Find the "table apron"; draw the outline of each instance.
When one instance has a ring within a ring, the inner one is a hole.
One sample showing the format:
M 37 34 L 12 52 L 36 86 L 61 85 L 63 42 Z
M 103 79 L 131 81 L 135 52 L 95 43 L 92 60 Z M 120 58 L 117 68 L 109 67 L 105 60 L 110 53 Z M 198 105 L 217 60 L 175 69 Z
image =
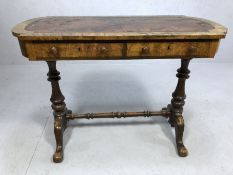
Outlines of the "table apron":
M 220 40 L 206 40 L 188 41 L 190 40 L 184 41 L 183 40 L 177 41 L 149 41 L 121 42 L 114 42 L 109 41 L 97 42 L 64 41 L 43 42 L 31 41 L 25 41 L 19 40 L 21 48 L 22 54 L 30 60 L 35 61 L 65 60 L 98 60 L 131 59 L 142 59 L 165 58 L 213 58 L 217 51 L 219 44 Z

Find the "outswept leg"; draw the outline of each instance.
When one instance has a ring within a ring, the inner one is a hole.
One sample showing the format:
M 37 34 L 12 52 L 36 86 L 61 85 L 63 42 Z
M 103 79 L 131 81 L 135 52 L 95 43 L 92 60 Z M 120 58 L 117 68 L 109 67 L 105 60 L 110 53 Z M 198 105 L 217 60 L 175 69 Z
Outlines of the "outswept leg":
M 56 142 L 56 148 L 55 152 L 53 156 L 53 161 L 57 163 L 61 162 L 63 159 L 63 133 L 67 125 L 67 121 L 66 116 L 71 114 L 71 110 L 67 110 L 65 102 L 64 103 L 65 98 L 62 93 L 60 89 L 59 83 L 60 77 L 60 72 L 57 71 L 56 66 L 56 61 L 47 61 L 48 66 L 49 68 L 48 77 L 48 81 L 52 82 L 51 83 L 52 90 L 52 94 L 50 100 L 52 103 L 51 108 L 52 106 L 54 118 L 54 131 Z
M 175 90 L 172 95 L 171 105 L 170 103 L 167 108 L 170 112 L 169 120 L 167 121 L 172 125 L 170 126 L 175 127 L 176 141 L 177 149 L 179 156 L 184 157 L 188 155 L 188 151 L 184 145 L 183 142 L 184 123 L 183 114 L 182 116 L 183 111 L 183 107 L 185 103 L 185 97 L 186 99 L 185 90 L 185 80 L 189 78 L 189 74 L 190 72 L 188 68 L 189 63 L 191 59 L 181 59 L 181 67 L 176 71 L 178 72 L 177 74 L 178 82 Z

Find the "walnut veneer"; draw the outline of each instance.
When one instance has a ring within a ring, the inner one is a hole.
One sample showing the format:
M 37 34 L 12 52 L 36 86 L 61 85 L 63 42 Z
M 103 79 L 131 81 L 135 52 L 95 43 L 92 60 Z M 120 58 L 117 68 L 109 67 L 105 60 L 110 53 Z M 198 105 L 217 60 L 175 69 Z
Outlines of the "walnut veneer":
M 182 115 L 186 97 L 185 92 L 185 80 L 189 78 L 189 71 L 188 66 L 191 59 L 198 58 L 213 58 L 217 51 L 221 39 L 225 37 L 227 29 L 221 25 L 211 21 L 204 19 L 182 16 L 139 16 L 97 17 L 60 17 L 44 17 L 32 19 L 21 23 L 15 26 L 12 30 L 13 35 L 18 38 L 22 54 L 31 61 L 46 61 L 49 68 L 48 79 L 51 83 L 52 89 L 51 101 L 55 119 L 54 124 L 54 130 L 56 141 L 56 150 L 53 157 L 54 162 L 61 162 L 63 159 L 63 133 L 67 126 L 68 120 L 87 118 L 87 119 L 100 118 L 114 118 L 135 117 L 142 116 L 147 117 L 160 115 L 167 119 L 170 124 L 175 127 L 177 151 L 179 155 L 183 157 L 189 154 L 183 143 L 184 120 Z M 57 70 L 56 65 L 56 61 L 65 60 L 108 60 L 116 59 L 120 60 L 133 59 L 170 59 L 181 59 L 181 66 L 177 71 L 178 82 L 175 90 L 172 95 L 172 99 L 169 105 L 159 111 L 120 112 L 108 112 L 77 114 L 73 114 L 71 110 L 68 110 L 64 101 L 65 99 L 59 87 L 60 74 Z

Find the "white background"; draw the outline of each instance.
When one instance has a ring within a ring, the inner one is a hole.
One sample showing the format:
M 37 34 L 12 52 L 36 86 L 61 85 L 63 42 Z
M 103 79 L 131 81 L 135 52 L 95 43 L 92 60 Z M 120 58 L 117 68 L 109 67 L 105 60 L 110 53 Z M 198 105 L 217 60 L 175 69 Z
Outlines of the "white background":
M 233 48 L 232 50 L 233 43 L 231 29 L 233 26 L 233 0 L 227 0 L 222 1 L 218 0 L 19 0 L 0 0 L 0 7 L 0 64 L 28 64 L 27 59 L 24 59 L 21 55 L 17 41 L 11 34 L 12 27 L 18 23 L 31 18 L 42 16 L 49 16 L 64 15 L 71 16 L 82 15 L 86 16 L 91 15 L 98 15 L 102 16 L 107 15 L 186 15 L 205 18 L 212 20 L 224 25 L 230 29 L 227 38 L 223 40 L 215 61 L 216 62 L 232 62 Z

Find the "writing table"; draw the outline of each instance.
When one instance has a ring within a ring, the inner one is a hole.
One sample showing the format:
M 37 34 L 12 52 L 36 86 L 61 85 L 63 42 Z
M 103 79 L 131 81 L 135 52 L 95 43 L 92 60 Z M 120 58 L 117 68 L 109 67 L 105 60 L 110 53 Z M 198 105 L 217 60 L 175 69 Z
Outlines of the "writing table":
M 52 87 L 52 94 L 50 99 L 52 103 L 52 108 L 54 112 L 54 132 L 56 140 L 56 150 L 53 156 L 54 163 L 63 161 L 63 134 L 69 120 L 87 118 L 87 119 L 100 118 L 110 118 L 133 117 L 143 116 L 147 117 L 154 116 L 161 116 L 167 119 L 171 126 L 175 127 L 176 143 L 179 156 L 187 156 L 188 152 L 183 143 L 184 120 L 182 114 L 186 96 L 185 93 L 185 80 L 189 78 L 189 71 L 188 66 L 191 59 L 198 58 L 213 58 L 219 46 L 220 40 L 225 37 L 227 30 L 224 26 L 208 20 L 183 16 L 138 16 L 100 17 L 44 17 L 32 19 L 21 23 L 15 26 L 12 30 L 13 35 L 17 37 L 21 48 L 22 54 L 31 61 L 46 61 L 48 65 L 49 71 L 47 75 Z M 125 112 L 109 112 L 93 113 L 75 114 L 65 106 L 65 98 L 62 93 L 59 86 L 60 74 L 57 70 L 56 66 L 56 62 L 62 60 L 116 60 L 139 59 L 168 59 L 181 59 L 181 66 L 177 71 L 178 82 L 169 105 L 159 111 Z

